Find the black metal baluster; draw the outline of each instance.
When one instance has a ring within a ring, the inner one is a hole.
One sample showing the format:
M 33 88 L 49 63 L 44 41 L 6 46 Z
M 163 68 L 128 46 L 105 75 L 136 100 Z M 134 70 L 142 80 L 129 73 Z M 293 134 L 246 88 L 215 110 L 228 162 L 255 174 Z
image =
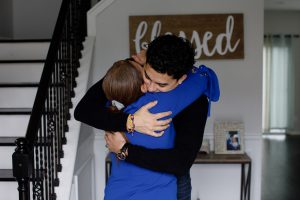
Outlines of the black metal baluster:
M 51 179 L 51 198 L 49 199 L 53 200 L 57 199 L 56 198 L 54 191 L 55 179 L 55 171 L 54 154 L 54 136 L 55 132 L 54 127 L 54 121 L 52 101 L 52 86 L 50 86 L 49 89 L 48 97 L 49 99 L 48 103 L 49 109 L 49 115 L 48 113 L 49 118 L 48 127 L 51 144 L 49 151 L 50 151 L 50 159 L 51 165 L 50 163 L 51 169 L 50 168 Z M 51 80 L 51 84 L 52 83 L 53 75 L 52 73 Z
M 68 56 L 65 51 L 67 51 L 64 49 L 66 49 L 68 45 L 67 40 L 68 36 L 67 35 L 66 36 L 69 25 L 69 9 L 68 12 L 66 20 L 66 23 L 64 31 L 64 34 L 62 46 L 62 56 L 64 61 L 67 61 L 60 64 L 60 68 L 59 73 L 60 71 L 59 78 L 60 78 L 59 81 L 63 83 L 64 81 L 63 77 L 62 79 L 62 74 L 64 67 L 70 63 L 70 60 Z M 62 128 L 62 144 L 66 144 L 66 139 L 65 132 Z M 64 155 L 61 146 L 60 153 L 61 153 L 61 157 L 65 156 Z M 60 97 L 62 98 L 62 93 L 63 89 L 61 89 L 60 94 L 61 95 Z M 63 105 L 63 99 L 61 99 L 60 100 L 61 105 Z M 62 119 L 60 119 L 60 122 L 62 122 Z M 59 116 L 62 118 L 63 115 Z M 63 112 L 63 109 L 60 110 Z M 62 125 L 61 127 L 63 127 Z M 70 6 L 69 7 L 70 9 Z M 64 86 L 65 88 L 65 85 Z
M 30 177 L 32 180 L 32 196 L 34 200 L 38 199 L 53 200 L 57 199 L 53 188 L 58 185 L 58 173 L 62 168 L 60 158 L 64 157 L 62 144 L 66 144 L 66 133 L 69 129 L 68 124 L 71 115 L 69 111 L 72 106 L 71 98 L 75 96 L 74 89 L 76 83 L 75 79 L 78 75 L 79 60 L 81 57 L 82 43 L 86 34 L 86 13 L 90 6 L 90 2 L 85 0 L 63 0 L 47 56 L 40 83 L 27 129 L 26 138 L 20 138 L 16 141 L 17 145 L 16 151 L 13 155 L 13 173 L 18 182 L 19 200 L 30 200 Z
M 49 96 L 49 89 L 48 87 L 46 102 L 46 124 L 47 136 L 49 144 L 49 145 L 47 149 L 48 167 L 47 173 L 49 181 L 48 184 L 48 190 L 49 200 L 52 200 L 52 195 L 53 191 L 52 186 L 53 181 L 52 172 L 52 168 L 51 153 L 52 139 L 50 127 L 51 122 L 51 118 L 49 113 L 50 109 Z
M 36 198 L 38 185 L 37 181 L 37 177 L 36 170 L 39 170 L 39 161 L 38 154 L 39 154 L 37 146 L 38 141 L 36 141 L 33 148 L 34 152 L 34 157 L 32 165 L 34 166 L 32 176 L 32 180 L 33 194 L 33 198 L 34 200 L 38 198 Z
M 58 138 L 59 136 L 57 127 L 58 123 L 57 124 L 58 119 L 57 110 L 57 97 L 56 92 L 57 88 L 56 75 L 56 69 L 60 62 L 56 62 L 53 69 L 53 82 L 52 93 L 53 109 L 53 113 L 54 131 L 54 154 L 55 172 L 55 181 L 54 186 L 59 186 L 59 181 L 58 174 L 59 168 L 58 170 L 59 165 L 58 148 Z M 60 59 L 59 52 L 61 51 L 58 51 L 58 60 Z
M 43 112 L 42 118 L 43 126 L 42 125 L 43 133 L 43 137 L 45 142 L 45 146 L 43 148 L 44 156 L 43 158 L 45 167 L 43 173 L 44 173 L 44 177 L 45 193 L 44 192 L 45 198 L 47 200 L 49 200 L 49 185 L 48 168 L 49 170 L 48 161 L 48 150 L 49 142 L 47 134 L 47 125 L 46 112 L 44 107 Z M 45 104 L 46 106 L 46 103 Z
M 44 158 L 44 153 L 43 151 L 46 144 L 45 139 L 43 136 L 43 122 L 41 119 L 40 124 L 39 131 L 39 135 L 40 143 L 39 148 L 40 166 L 39 175 L 40 189 L 40 193 L 36 195 L 38 195 L 40 197 L 37 199 L 44 200 L 44 167 L 44 161 L 43 156 Z M 43 115 L 42 116 L 43 118 Z
M 28 147 L 28 141 L 24 138 L 18 138 L 16 141 L 17 148 L 16 149 L 12 156 L 13 160 L 13 174 L 16 178 L 18 182 L 19 199 L 22 200 L 30 200 L 30 186 L 29 179 L 32 173 L 32 163 L 31 159 L 30 150 Z
M 61 141 L 61 132 L 59 128 L 59 89 L 60 87 L 58 79 L 59 75 L 58 74 L 58 69 L 61 64 L 60 62 L 57 62 L 55 66 L 54 80 L 56 87 L 54 88 L 55 90 L 55 113 L 56 131 L 56 140 L 55 144 L 56 160 L 56 164 L 57 172 L 61 172 L 62 168 L 62 166 L 60 162 Z M 61 60 L 61 56 L 59 56 L 60 58 Z M 60 51 L 59 52 L 60 54 Z

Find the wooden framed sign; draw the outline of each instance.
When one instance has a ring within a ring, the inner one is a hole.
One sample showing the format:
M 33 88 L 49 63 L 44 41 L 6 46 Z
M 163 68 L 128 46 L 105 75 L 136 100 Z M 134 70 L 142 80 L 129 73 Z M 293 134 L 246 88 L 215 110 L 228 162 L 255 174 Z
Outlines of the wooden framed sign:
M 243 18 L 243 14 L 199 14 L 197 15 L 163 15 L 141 16 L 129 16 L 129 29 L 130 53 L 131 55 L 137 53 L 142 49 L 146 49 L 148 43 L 152 41 L 157 36 L 165 34 L 174 34 L 185 38 L 191 41 L 195 48 L 196 52 L 195 59 L 240 59 L 244 58 L 244 37 Z

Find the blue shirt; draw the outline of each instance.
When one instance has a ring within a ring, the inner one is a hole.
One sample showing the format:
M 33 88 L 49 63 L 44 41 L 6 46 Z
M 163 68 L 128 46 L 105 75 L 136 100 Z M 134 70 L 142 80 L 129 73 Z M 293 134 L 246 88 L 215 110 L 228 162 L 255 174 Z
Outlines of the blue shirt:
M 171 174 L 164 173 L 148 170 L 126 162 L 118 160 L 114 154 L 111 154 L 112 160 L 112 172 L 107 184 L 105 191 L 105 200 L 112 200 L 126 199 L 137 200 L 145 200 L 150 199 L 163 200 L 167 199 L 169 200 L 176 199 L 177 192 L 176 177 Z M 218 80 L 216 75 L 213 70 L 202 65 L 199 68 L 195 67 L 187 74 L 187 78 L 173 90 L 166 92 L 147 93 L 138 99 L 137 101 L 126 107 L 125 112 L 132 114 L 136 112 L 139 108 L 152 101 L 156 100 L 158 101 L 157 105 L 150 109 L 150 112 L 155 113 L 167 111 L 172 111 L 171 117 L 175 116 L 203 94 L 204 94 L 208 97 L 209 101 L 217 101 L 220 94 Z M 172 148 L 174 143 L 175 133 L 173 123 L 170 123 L 170 127 L 165 130 L 164 134 L 160 137 L 152 137 L 135 131 L 134 133 L 125 133 L 131 143 L 149 148 L 161 149 Z

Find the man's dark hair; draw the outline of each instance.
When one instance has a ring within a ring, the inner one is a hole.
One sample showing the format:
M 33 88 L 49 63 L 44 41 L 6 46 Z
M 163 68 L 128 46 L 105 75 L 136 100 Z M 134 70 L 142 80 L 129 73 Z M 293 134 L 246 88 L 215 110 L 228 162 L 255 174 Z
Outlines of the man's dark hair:
M 190 42 L 183 38 L 173 35 L 162 35 L 153 40 L 148 46 L 146 54 L 146 59 L 147 57 L 146 63 L 150 64 L 153 69 L 158 72 L 164 74 L 166 73 L 176 79 L 180 78 L 185 74 L 189 72 L 192 68 L 194 63 L 194 59 L 195 51 Z

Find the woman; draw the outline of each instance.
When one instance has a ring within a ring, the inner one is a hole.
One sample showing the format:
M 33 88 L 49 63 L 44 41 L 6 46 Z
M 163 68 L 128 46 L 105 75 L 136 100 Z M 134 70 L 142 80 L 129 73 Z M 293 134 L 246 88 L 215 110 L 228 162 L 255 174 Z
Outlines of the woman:
M 172 111 L 172 118 L 201 95 L 205 94 L 210 98 L 212 91 L 212 84 L 218 84 L 216 75 L 212 70 L 204 66 L 198 68 L 194 68 L 191 72 L 187 74 L 187 78 L 173 90 L 167 92 L 147 93 L 141 96 L 141 91 L 144 91 L 143 86 L 140 81 L 133 80 L 127 71 L 136 70 L 136 72 L 141 71 L 135 66 L 130 66 L 130 61 L 118 61 L 119 67 L 114 66 L 108 71 L 103 83 L 103 89 L 108 99 L 112 101 L 116 100 L 125 105 L 125 112 L 132 114 L 145 104 L 151 101 L 157 100 L 158 104 L 149 111 L 155 113 L 165 111 Z M 112 172 L 107 184 L 105 191 L 105 199 L 109 200 L 130 199 L 135 200 L 146 199 L 154 199 L 169 200 L 176 199 L 176 177 L 170 174 L 151 171 L 125 162 L 117 159 L 112 153 Z M 173 148 L 175 132 L 172 122 L 169 128 L 165 130 L 164 134 L 160 137 L 153 137 L 135 132 L 125 134 L 131 143 L 151 148 Z M 140 88 L 139 92 L 132 88 Z M 119 85 L 118 81 L 123 82 Z M 138 73 L 132 73 L 137 76 Z M 123 64 L 127 66 L 123 68 Z M 136 100 L 139 96 L 140 98 Z

